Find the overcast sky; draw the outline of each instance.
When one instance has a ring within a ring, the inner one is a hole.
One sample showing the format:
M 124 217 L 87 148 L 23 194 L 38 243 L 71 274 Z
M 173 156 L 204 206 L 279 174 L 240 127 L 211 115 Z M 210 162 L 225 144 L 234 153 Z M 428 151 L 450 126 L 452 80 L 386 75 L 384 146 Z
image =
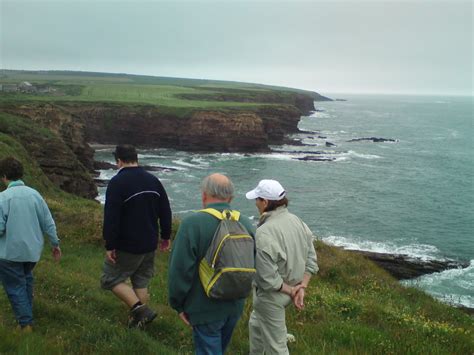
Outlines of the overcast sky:
M 242 81 L 281 85 L 314 90 L 321 93 L 346 92 L 370 92 L 473 95 L 473 1 L 410 0 L 363 1 L 353 0 L 310 1 L 294 0 L 283 1 L 265 0 L 176 1 L 49 0 L 0 0 L 1 41 L 0 67 L 6 69 L 79 70 Z

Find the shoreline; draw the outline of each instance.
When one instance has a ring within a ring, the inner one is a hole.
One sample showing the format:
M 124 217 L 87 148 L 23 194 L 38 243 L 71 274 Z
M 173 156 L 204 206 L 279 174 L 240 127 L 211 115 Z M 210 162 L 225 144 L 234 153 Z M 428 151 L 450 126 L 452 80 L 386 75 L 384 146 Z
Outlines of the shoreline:
M 407 255 L 399 254 L 380 253 L 362 250 L 354 250 L 338 247 L 348 252 L 360 255 L 376 264 L 387 272 L 399 281 L 413 279 L 421 276 L 440 272 L 451 269 L 463 269 L 469 266 L 469 262 L 460 262 L 452 260 L 423 260 L 420 258 L 412 257 Z M 456 304 L 446 303 L 439 300 L 440 302 L 461 310 L 474 318 L 474 307 L 470 307 L 460 304 Z

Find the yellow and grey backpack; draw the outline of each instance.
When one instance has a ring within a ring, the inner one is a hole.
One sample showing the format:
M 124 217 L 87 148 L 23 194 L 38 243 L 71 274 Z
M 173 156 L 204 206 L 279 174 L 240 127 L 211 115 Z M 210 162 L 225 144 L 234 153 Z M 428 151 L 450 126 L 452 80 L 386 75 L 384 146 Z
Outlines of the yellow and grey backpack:
M 239 222 L 240 212 L 232 210 L 224 210 L 223 212 L 210 208 L 199 211 L 211 214 L 220 220 L 220 222 L 205 256 L 201 261 L 199 267 L 199 274 L 202 285 L 207 296 L 214 299 L 229 300 L 244 298 L 248 296 L 251 290 L 253 278 L 256 272 L 255 265 L 255 241 L 243 225 Z

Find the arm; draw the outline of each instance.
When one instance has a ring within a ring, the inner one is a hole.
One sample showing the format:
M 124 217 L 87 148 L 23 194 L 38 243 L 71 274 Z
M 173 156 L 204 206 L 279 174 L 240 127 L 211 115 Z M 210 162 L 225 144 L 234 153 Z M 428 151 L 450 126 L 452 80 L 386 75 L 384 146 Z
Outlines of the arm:
M 40 207 L 38 212 L 37 212 L 40 216 L 40 225 L 43 233 L 47 235 L 50 243 L 52 247 L 52 256 L 55 261 L 60 261 L 62 254 L 61 250 L 59 246 L 59 240 L 57 236 L 57 232 L 55 223 L 50 211 L 46 203 L 40 195 Z
M 314 245 L 315 238 L 313 234 L 307 225 L 303 222 L 306 231 L 308 247 L 308 254 L 306 259 L 305 274 L 309 274 L 309 277 L 313 274 L 317 273 L 319 269 L 317 263 L 317 257 Z M 306 285 L 306 287 L 309 282 L 309 278 Z
M 308 286 L 313 273 L 314 275 L 319 269 L 317 263 L 317 258 L 314 246 L 314 241 L 315 239 L 311 231 L 303 221 L 303 225 L 306 231 L 308 247 L 308 254 L 306 260 L 305 271 L 302 282 L 294 288 L 293 302 L 296 308 L 300 310 L 304 309 L 304 304 L 305 290 Z
M 161 239 L 160 250 L 164 251 L 169 250 L 172 225 L 172 214 L 170 205 L 168 197 L 166 191 L 162 185 L 158 180 L 158 190 L 160 194 L 158 210 L 159 212 L 159 218 Z
M 192 226 L 184 219 L 180 226 L 176 236 L 170 258 L 168 272 L 168 295 L 170 306 L 180 314 L 184 312 L 184 305 L 188 294 L 193 284 L 194 278 L 197 273 L 198 263 L 197 236 L 194 232 Z
M 259 288 L 265 291 L 279 291 L 283 292 L 287 291 L 283 280 L 278 271 L 277 261 L 277 257 L 276 253 L 270 245 L 258 245 L 258 243 L 255 257 L 256 261 L 256 282 Z M 257 240 L 261 240 L 260 238 Z
M 105 247 L 108 252 L 114 251 L 116 246 L 116 241 L 118 237 L 119 231 L 120 219 L 120 215 L 122 204 L 122 200 L 119 189 L 116 182 L 112 179 L 109 184 L 106 191 L 106 199 L 104 209 L 103 234 L 103 238 L 105 241 Z
M 41 221 L 40 225 L 43 233 L 47 235 L 50 243 L 53 248 L 57 248 L 59 245 L 59 240 L 57 234 L 56 226 L 50 211 L 46 203 L 43 198 L 40 198 L 40 216 L 39 220 Z
M 4 202 L 1 198 L 0 201 L 0 237 L 1 237 L 5 236 L 6 228 L 7 216 L 4 211 L 4 209 L 2 205 Z

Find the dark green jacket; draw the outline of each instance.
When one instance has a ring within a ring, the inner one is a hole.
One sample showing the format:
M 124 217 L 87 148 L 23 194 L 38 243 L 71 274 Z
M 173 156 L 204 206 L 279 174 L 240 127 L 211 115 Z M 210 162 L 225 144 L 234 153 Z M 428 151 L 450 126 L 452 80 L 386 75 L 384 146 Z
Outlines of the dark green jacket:
M 192 325 L 204 324 L 225 319 L 229 316 L 238 316 L 242 313 L 245 300 L 227 301 L 214 300 L 207 297 L 200 282 L 198 270 L 200 261 L 205 255 L 219 223 L 218 219 L 207 213 L 197 212 L 183 219 L 181 223 L 174 242 L 170 259 L 168 280 L 169 300 L 170 304 L 178 313 L 185 312 Z M 241 216 L 240 221 L 253 237 L 255 234 L 255 229 L 248 218 Z M 213 203 L 206 207 L 221 211 L 232 208 L 226 203 Z

